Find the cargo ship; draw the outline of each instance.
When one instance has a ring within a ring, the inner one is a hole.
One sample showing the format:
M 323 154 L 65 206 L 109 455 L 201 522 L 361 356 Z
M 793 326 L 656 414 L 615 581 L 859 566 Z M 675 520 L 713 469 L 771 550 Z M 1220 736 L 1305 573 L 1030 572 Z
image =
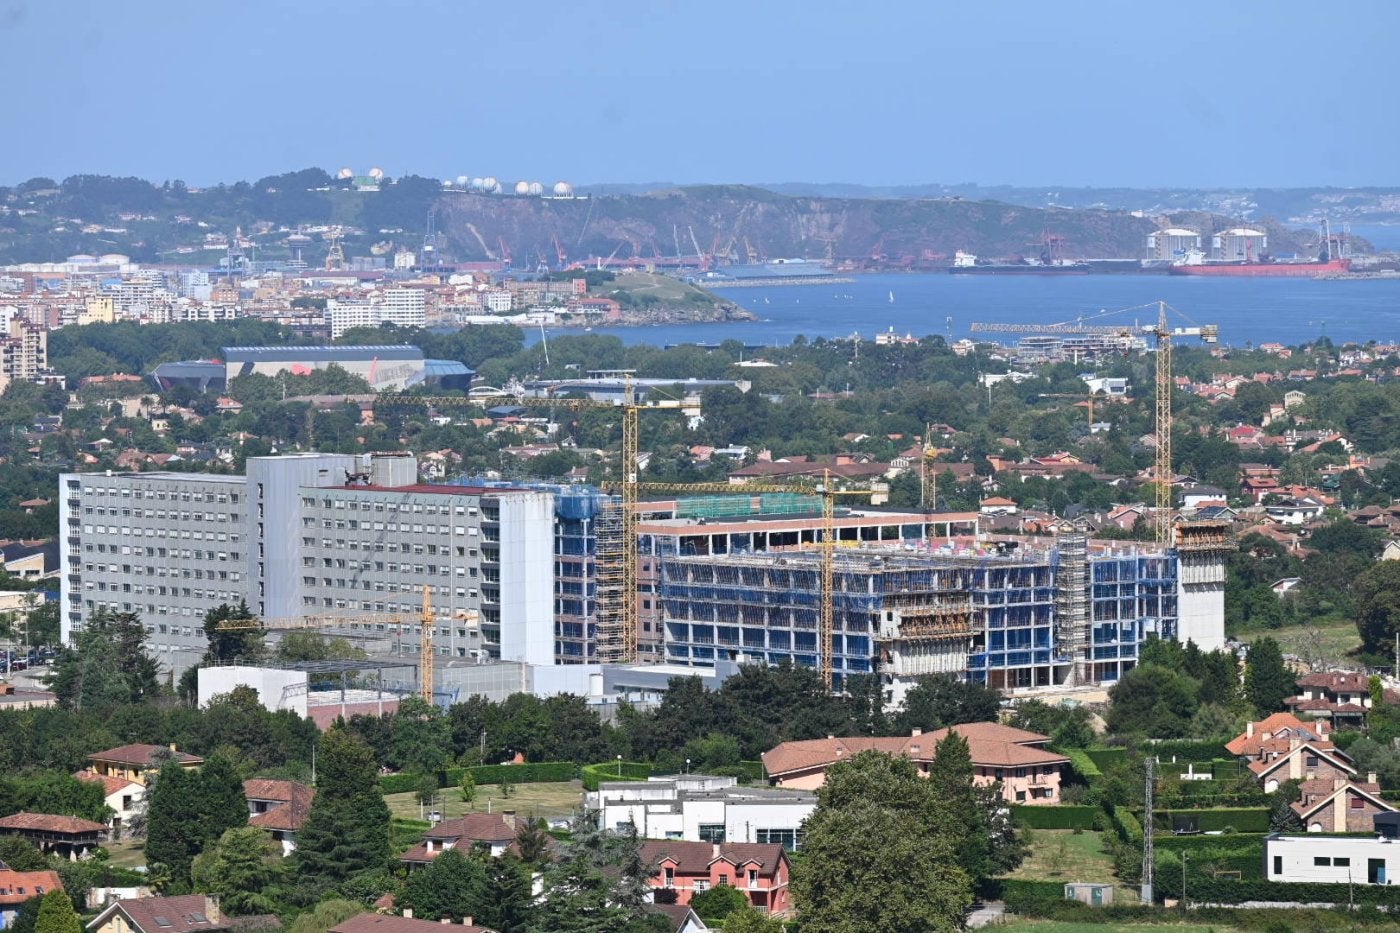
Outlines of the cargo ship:
M 1313 278 L 1347 273 L 1352 263 L 1346 255 L 1345 234 L 1334 236 L 1325 221 L 1321 229 L 1322 251 L 1317 259 L 1297 261 L 1271 259 L 1266 255 L 1267 237 L 1262 231 L 1242 228 L 1225 231 L 1212 237 L 1212 250 L 1225 254 L 1224 258 L 1209 260 L 1201 249 L 1188 250 L 1184 256 L 1167 268 L 1172 275 L 1258 277 L 1304 277 Z
M 1043 255 L 1039 260 L 1026 260 L 1011 262 L 979 262 L 976 255 L 959 250 L 955 254 L 954 261 L 947 271 L 953 274 L 999 275 L 1087 275 L 1091 271 L 1089 263 L 1064 260 L 1052 260 Z
M 1256 260 L 1232 261 L 1206 261 L 1199 258 L 1193 263 L 1190 255 L 1183 261 L 1167 268 L 1170 275 L 1208 276 L 1271 277 L 1316 277 L 1349 272 L 1351 262 L 1350 258 L 1323 258 L 1313 261 L 1278 261 Z

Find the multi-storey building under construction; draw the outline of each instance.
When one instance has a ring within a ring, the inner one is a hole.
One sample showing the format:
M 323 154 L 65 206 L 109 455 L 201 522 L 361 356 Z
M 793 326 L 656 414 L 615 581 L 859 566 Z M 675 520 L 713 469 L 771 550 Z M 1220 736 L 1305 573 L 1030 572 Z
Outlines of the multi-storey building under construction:
M 841 549 L 835 556 L 832 591 L 832 666 L 834 687 L 850 675 L 879 673 L 889 702 L 897 703 L 922 676 L 947 673 L 1004 689 L 1114 682 L 1135 665 L 1141 643 L 1150 636 L 1178 639 L 1178 555 L 1136 545 L 1090 546 L 1083 536 L 1070 534 L 1050 549 L 914 551 L 875 547 Z M 659 561 L 666 662 L 706 667 L 719 658 L 820 665 L 821 557 L 807 551 L 762 555 L 668 556 Z M 1223 629 L 1223 603 L 1198 594 L 1194 638 L 1205 647 L 1216 647 L 1212 633 Z

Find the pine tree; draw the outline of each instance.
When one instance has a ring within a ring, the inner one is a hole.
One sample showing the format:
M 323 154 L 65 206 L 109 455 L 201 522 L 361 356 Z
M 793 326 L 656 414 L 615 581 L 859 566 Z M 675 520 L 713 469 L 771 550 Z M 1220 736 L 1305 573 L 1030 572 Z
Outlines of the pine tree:
M 485 898 L 478 912 L 473 914 L 477 923 L 503 933 L 523 933 L 530 921 L 533 900 L 531 869 L 511 854 L 491 859 L 486 868 Z
M 83 933 L 83 927 L 68 895 L 61 890 L 54 889 L 48 892 L 43 896 L 35 926 L 35 933 Z
M 228 830 L 246 826 L 248 817 L 248 807 L 242 781 L 229 760 L 223 754 L 215 753 L 208 758 L 199 772 L 199 800 L 200 822 L 205 843 L 219 839 Z
M 427 920 L 456 919 L 475 915 L 487 902 L 487 872 L 481 862 L 466 857 L 457 849 L 449 849 L 435 857 L 428 865 L 411 873 L 397 902 L 413 910 L 415 917 Z
M 382 868 L 387 864 L 390 853 L 390 812 L 378 788 L 374 756 L 367 743 L 337 726 L 323 734 L 319 744 L 317 793 L 306 821 L 298 835 L 295 857 L 299 876 L 310 886 L 332 886 L 360 872 Z
M 1273 638 L 1261 638 L 1250 645 L 1246 658 L 1245 691 L 1247 698 L 1261 717 L 1283 709 L 1284 701 L 1295 694 L 1297 689 L 1296 677 L 1285 664 L 1280 647 Z
M 189 887 L 191 860 L 201 847 L 203 834 L 200 824 L 199 799 L 200 777 L 172 761 L 161 767 L 148 797 L 146 857 L 158 885 L 164 889 L 182 891 Z
M 261 828 L 245 826 L 229 830 L 195 859 L 192 866 L 192 875 L 198 891 L 218 895 L 223 910 L 233 916 L 275 912 L 278 904 L 272 893 L 283 872 L 280 847 Z

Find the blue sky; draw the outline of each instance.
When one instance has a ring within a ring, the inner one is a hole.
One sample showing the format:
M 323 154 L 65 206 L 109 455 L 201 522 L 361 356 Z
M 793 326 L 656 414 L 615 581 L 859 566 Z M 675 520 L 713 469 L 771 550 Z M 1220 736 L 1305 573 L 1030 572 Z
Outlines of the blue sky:
M 461 174 L 571 181 L 954 183 L 1041 185 L 1359 185 L 1400 183 L 1400 109 L 1395 99 L 1394 45 L 1400 32 L 1400 1 L 1152 3 L 1125 0 L 854 2 L 770 0 L 661 2 L 406 0 L 251 0 L 217 4 L 200 0 L 0 0 L 0 74 L 8 104 L 0 140 L 0 184 L 86 172 L 209 182 L 252 178 L 313 165 L 448 177 Z

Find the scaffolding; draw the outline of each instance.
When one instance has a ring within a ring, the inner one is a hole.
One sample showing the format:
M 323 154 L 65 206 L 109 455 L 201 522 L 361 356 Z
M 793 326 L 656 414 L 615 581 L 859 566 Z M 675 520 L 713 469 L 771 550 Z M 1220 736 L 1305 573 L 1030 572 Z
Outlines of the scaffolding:
M 596 560 L 597 626 L 596 643 L 598 660 L 604 662 L 622 661 L 626 656 L 625 628 L 629 616 L 625 604 L 628 597 L 626 576 L 624 572 L 626 559 L 624 509 L 621 502 L 616 500 L 604 503 L 596 518 Z
M 763 516 L 821 514 L 820 497 L 789 493 L 754 494 L 685 497 L 677 500 L 676 518 L 719 518 L 758 515 Z
M 1056 622 L 1056 654 L 1073 662 L 1067 676 L 1071 685 L 1081 682 L 1087 673 L 1087 665 L 1089 660 L 1090 624 L 1088 537 L 1081 533 L 1065 533 L 1058 538 L 1055 600 Z

